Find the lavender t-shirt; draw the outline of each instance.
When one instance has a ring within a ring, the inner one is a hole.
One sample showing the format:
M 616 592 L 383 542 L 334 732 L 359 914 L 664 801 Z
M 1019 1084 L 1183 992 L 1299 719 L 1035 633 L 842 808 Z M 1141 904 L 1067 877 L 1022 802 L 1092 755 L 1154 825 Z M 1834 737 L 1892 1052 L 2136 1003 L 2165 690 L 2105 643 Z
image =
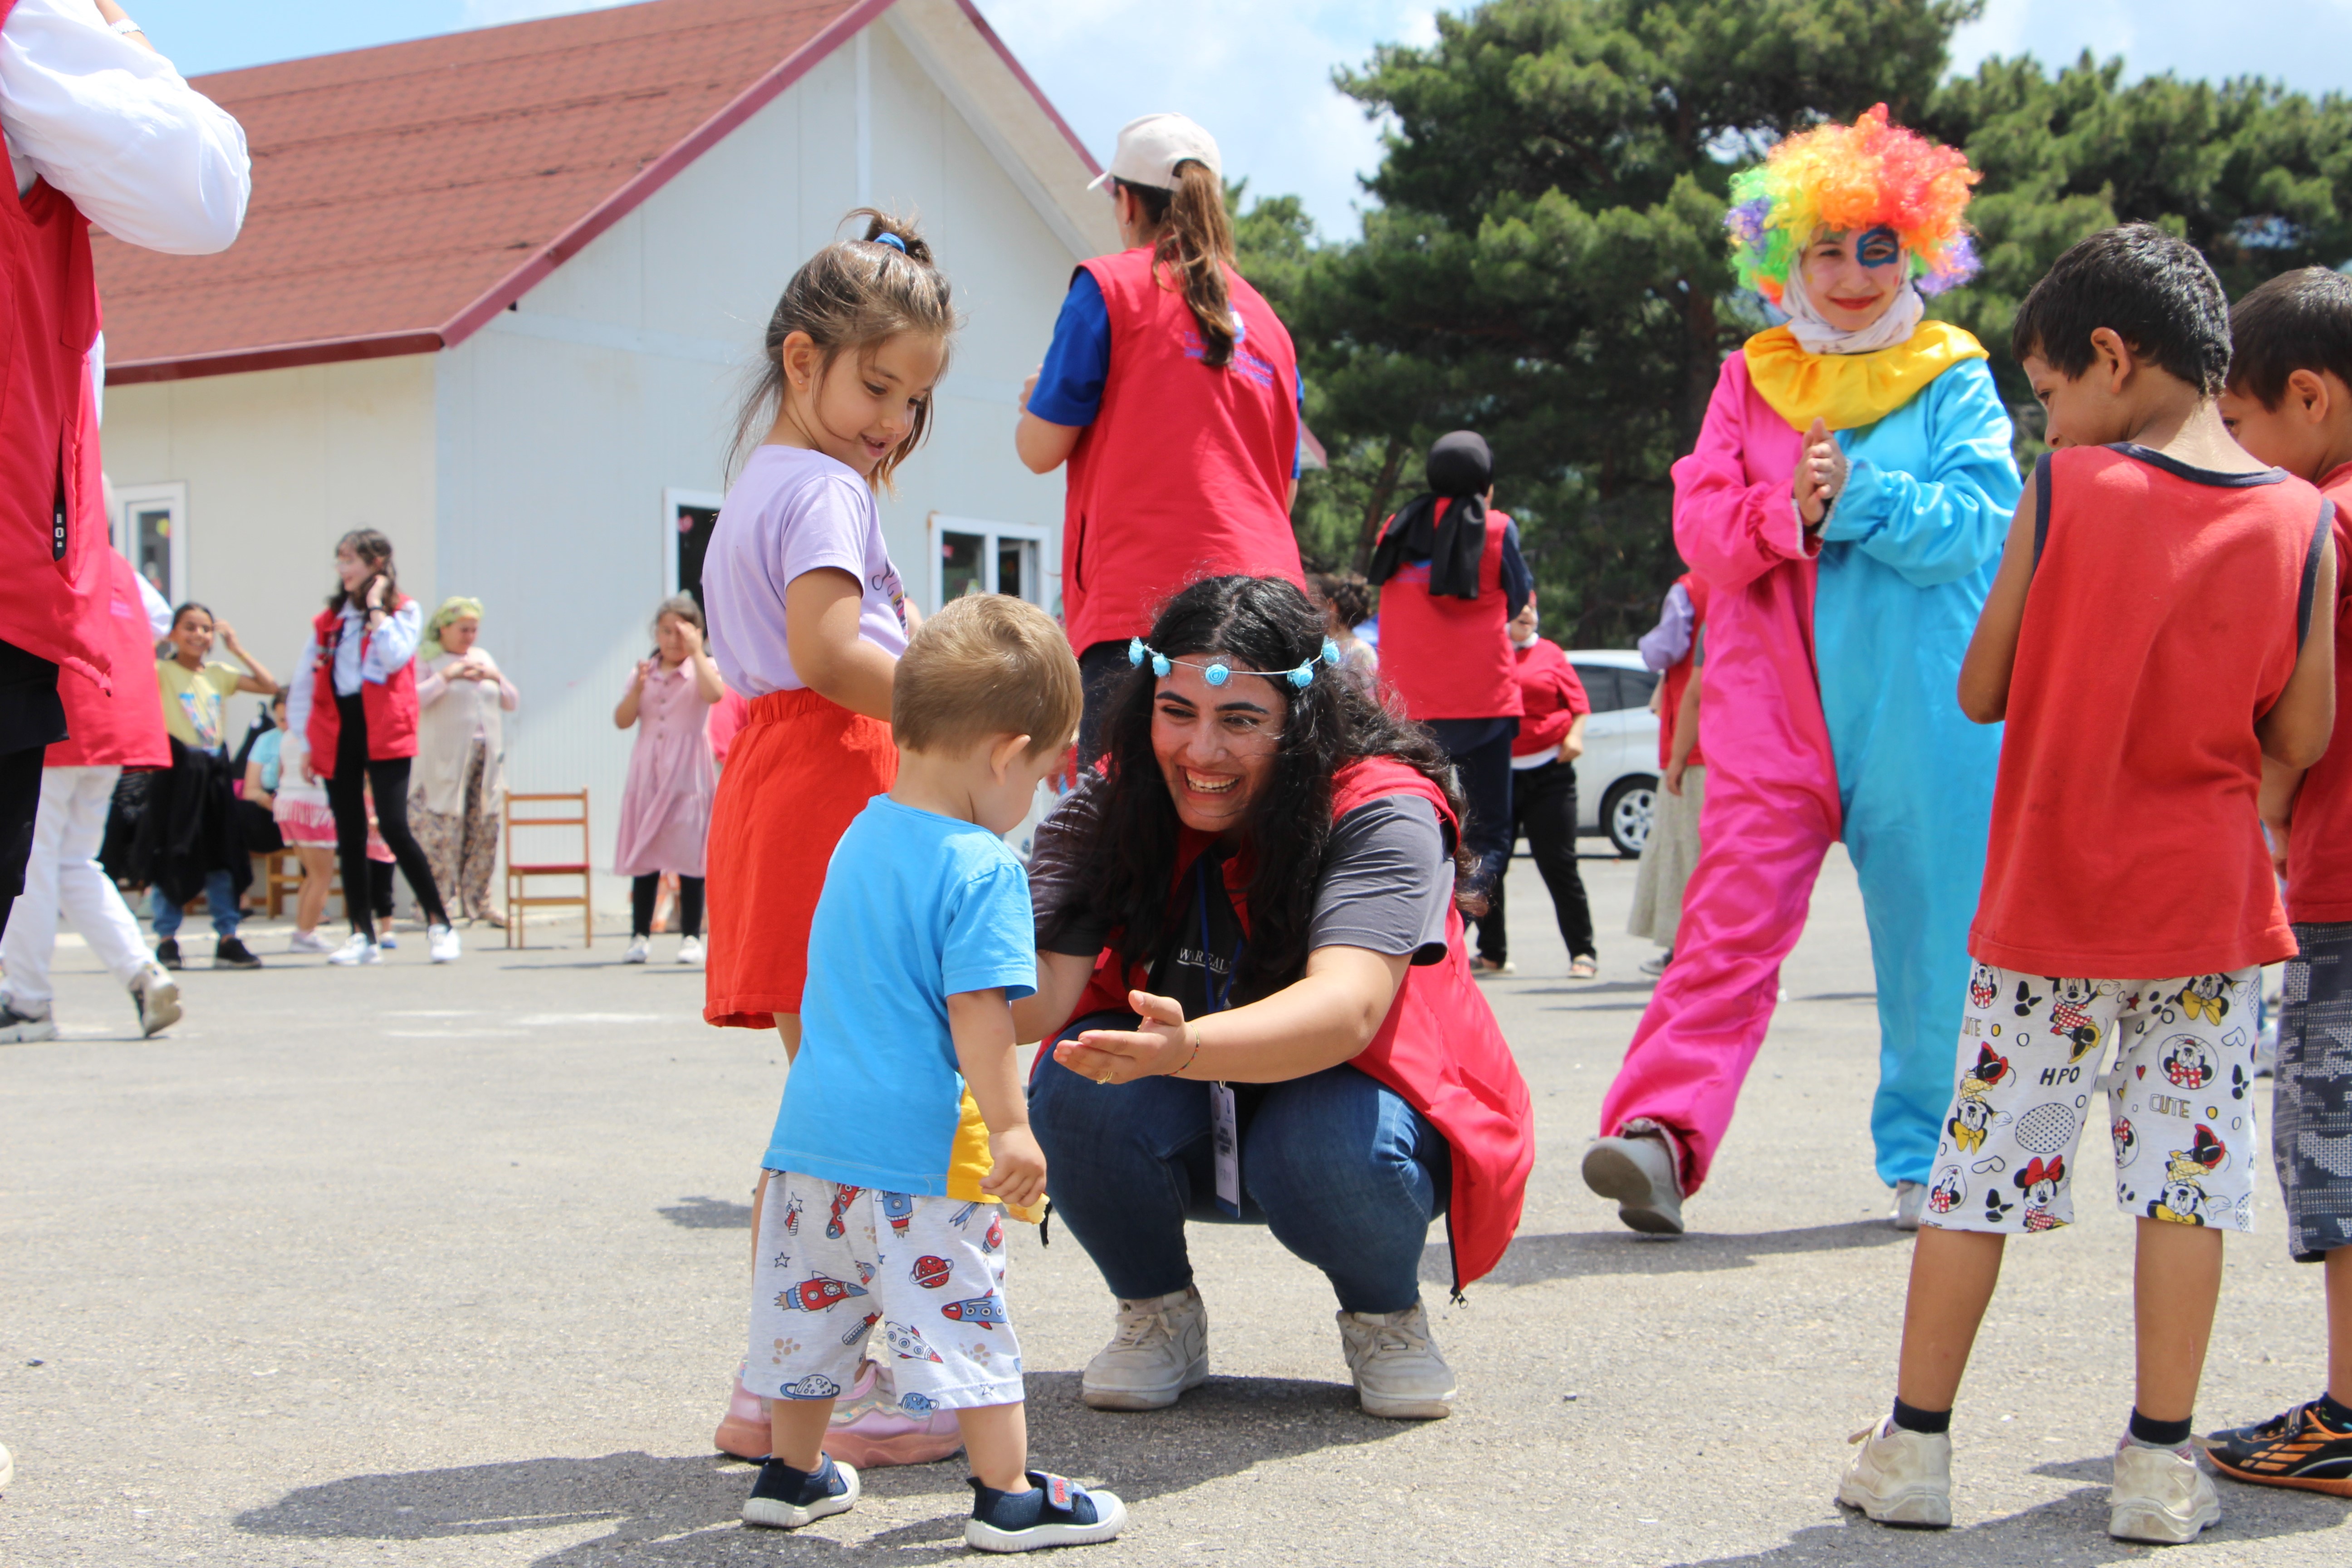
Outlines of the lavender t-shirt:
M 902 613 L 904 587 L 888 557 L 871 487 L 845 464 L 809 449 L 764 444 L 755 449 L 726 498 L 703 563 L 702 589 L 713 657 L 730 689 L 750 698 L 805 687 L 793 668 L 785 637 L 785 590 L 790 582 L 813 569 L 837 569 L 856 577 L 861 587 L 860 636 L 895 656 L 904 653 L 907 639 Z

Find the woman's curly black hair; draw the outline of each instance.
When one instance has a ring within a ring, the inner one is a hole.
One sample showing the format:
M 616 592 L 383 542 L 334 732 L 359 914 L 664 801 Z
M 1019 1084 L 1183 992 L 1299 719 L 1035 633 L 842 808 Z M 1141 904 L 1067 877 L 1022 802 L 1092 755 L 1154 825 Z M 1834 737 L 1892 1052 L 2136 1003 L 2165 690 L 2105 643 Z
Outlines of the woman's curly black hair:
M 1412 767 L 1440 788 L 1459 823 L 1467 812 L 1446 755 L 1425 732 L 1370 700 L 1321 662 L 1325 616 L 1296 586 L 1282 579 L 1229 575 L 1196 582 L 1166 603 L 1147 639 L 1153 649 L 1172 658 L 1221 655 L 1240 670 L 1288 670 L 1313 660 L 1318 677 L 1302 690 L 1279 679 L 1267 682 L 1286 700 L 1273 767 L 1243 826 L 1256 862 L 1246 892 L 1251 934 L 1242 980 L 1245 994 L 1264 996 L 1303 973 L 1317 890 L 1331 826 L 1333 778 L 1343 766 L 1360 758 L 1389 755 Z M 1151 745 L 1156 682 L 1147 667 L 1125 676 L 1104 721 L 1108 774 L 1088 838 L 1072 847 L 1074 898 L 1056 924 L 1081 919 L 1118 929 L 1117 946 L 1123 963 L 1147 962 L 1159 953 L 1183 911 L 1174 898 L 1180 821 Z M 1458 898 L 1473 864 L 1456 834 L 1454 847 Z

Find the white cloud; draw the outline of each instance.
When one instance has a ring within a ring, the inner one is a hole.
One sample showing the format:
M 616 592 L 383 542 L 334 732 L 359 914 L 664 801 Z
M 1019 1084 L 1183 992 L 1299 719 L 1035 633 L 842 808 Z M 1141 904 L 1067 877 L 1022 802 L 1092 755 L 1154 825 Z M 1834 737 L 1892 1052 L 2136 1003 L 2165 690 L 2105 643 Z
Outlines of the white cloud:
M 2168 70 L 2184 79 L 2220 80 L 2245 75 L 2261 75 L 2311 94 L 2352 88 L 2352 0 L 2233 0 L 2222 6 L 2207 0 L 1990 0 L 1984 17 L 1956 31 L 1951 52 L 1954 69 L 1969 73 L 1988 55 L 2032 54 L 2049 68 L 2072 63 L 2086 47 L 2100 60 L 2123 56 L 2127 79 Z

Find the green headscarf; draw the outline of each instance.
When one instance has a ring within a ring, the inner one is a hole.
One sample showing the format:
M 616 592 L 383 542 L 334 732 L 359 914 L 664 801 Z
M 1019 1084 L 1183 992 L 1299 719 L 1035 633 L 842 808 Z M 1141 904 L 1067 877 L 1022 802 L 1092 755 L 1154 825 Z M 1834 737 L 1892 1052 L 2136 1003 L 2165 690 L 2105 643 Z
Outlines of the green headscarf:
M 445 600 L 430 619 L 416 653 L 419 660 L 430 660 L 443 655 L 446 650 L 443 647 L 440 634 L 444 628 L 457 620 L 466 618 L 480 619 L 484 612 L 480 600 L 460 595 L 453 595 Z

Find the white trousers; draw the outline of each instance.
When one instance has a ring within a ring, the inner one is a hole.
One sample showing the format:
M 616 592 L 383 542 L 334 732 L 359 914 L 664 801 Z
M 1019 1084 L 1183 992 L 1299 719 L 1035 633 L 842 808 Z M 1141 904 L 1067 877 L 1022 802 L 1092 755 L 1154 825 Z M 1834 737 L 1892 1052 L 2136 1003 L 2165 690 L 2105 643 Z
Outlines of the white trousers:
M 32 1016 L 45 1016 L 53 999 L 50 969 L 61 910 L 119 983 L 127 984 L 153 956 L 119 891 L 97 861 L 121 768 L 73 765 L 44 769 L 33 846 L 26 870 L 24 890 L 15 902 L 0 942 L 0 958 L 6 969 L 5 993 L 11 1005 Z

